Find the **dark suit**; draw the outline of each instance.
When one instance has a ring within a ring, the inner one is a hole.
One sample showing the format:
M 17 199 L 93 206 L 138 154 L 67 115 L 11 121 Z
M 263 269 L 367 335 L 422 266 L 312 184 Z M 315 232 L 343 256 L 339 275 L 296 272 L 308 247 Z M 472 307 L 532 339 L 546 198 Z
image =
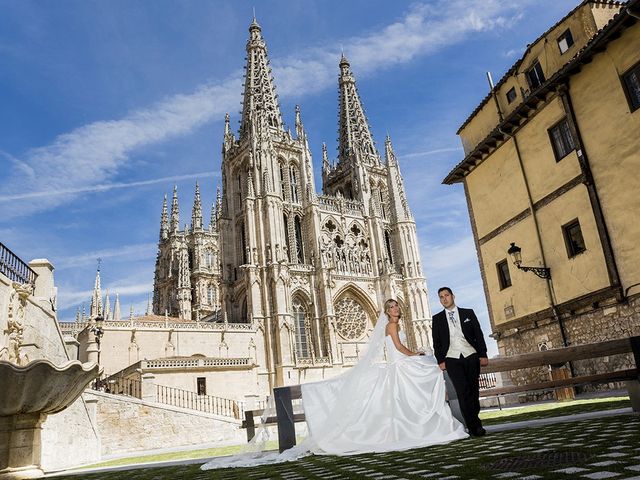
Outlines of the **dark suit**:
M 445 362 L 447 371 L 455 388 L 460 404 L 460 408 L 467 427 L 472 434 L 483 426 L 478 416 L 480 410 L 479 399 L 479 389 L 480 357 L 487 358 L 487 350 L 482 331 L 478 320 L 472 309 L 457 308 L 463 336 L 476 352 L 468 357 L 452 358 L 446 357 L 450 344 L 450 334 L 448 320 L 444 310 L 433 316 L 432 331 L 434 354 L 439 364 Z

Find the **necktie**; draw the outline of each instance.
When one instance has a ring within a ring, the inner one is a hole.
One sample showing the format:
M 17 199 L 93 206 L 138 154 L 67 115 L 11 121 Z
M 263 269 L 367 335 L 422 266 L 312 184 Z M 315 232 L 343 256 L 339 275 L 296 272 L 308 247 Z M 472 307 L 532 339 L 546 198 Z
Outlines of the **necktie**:
M 449 311 L 447 312 L 448 314 L 449 320 L 452 325 L 457 327 L 457 324 L 454 311 Z

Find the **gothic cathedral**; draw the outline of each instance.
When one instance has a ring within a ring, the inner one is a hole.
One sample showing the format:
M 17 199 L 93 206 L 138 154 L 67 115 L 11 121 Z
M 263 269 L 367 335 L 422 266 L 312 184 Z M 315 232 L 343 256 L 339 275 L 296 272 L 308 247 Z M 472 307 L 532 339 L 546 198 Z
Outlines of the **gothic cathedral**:
M 254 327 L 258 363 L 271 386 L 287 384 L 293 369 L 350 364 L 359 355 L 387 297 L 400 301 L 410 349 L 429 344 L 431 318 L 425 279 L 421 264 L 415 222 L 409 208 L 399 167 L 389 136 L 385 141 L 384 161 L 376 149 L 348 60 L 343 55 L 339 64 L 339 144 L 337 161 L 331 163 L 323 144 L 322 175 L 323 195 L 316 194 L 311 155 L 299 107 L 295 111 L 295 136 L 283 123 L 261 28 L 254 19 L 249 30 L 241 125 L 237 136 L 231 130 L 227 113 L 222 150 L 222 194 L 219 189 L 209 225 L 205 228 L 197 184 L 190 226 L 180 230 L 178 198 L 175 188 L 169 214 L 166 196 L 163 207 L 155 275 L 153 309 L 156 315 L 169 315 L 199 322 L 245 323 Z

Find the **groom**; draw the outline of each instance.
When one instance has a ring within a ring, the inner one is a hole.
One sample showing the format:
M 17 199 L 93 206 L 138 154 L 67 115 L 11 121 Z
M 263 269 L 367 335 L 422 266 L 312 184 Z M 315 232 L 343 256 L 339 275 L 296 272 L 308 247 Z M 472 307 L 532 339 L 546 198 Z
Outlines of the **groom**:
M 473 436 L 482 436 L 486 434 L 478 415 L 480 410 L 479 399 L 479 383 L 480 367 L 488 365 L 487 350 L 480 324 L 473 310 L 456 307 L 454 295 L 449 287 L 441 287 L 438 291 L 439 298 L 444 310 L 433 316 L 432 331 L 434 354 L 442 371 L 447 370 L 456 391 L 460 406 L 469 434 Z

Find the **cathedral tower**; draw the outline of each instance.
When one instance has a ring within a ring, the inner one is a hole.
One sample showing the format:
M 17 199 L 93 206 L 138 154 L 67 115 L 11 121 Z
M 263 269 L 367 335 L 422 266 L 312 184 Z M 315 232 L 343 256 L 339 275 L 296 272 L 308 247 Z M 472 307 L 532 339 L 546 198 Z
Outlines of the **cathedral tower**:
M 276 386 L 318 380 L 352 365 L 358 358 L 387 298 L 396 298 L 401 305 L 410 349 L 429 344 L 430 318 L 425 281 L 421 271 L 415 224 L 407 203 L 399 167 L 389 138 L 385 143 L 384 162 L 376 148 L 349 63 L 343 55 L 339 63 L 339 152 L 337 161 L 332 163 L 323 144 L 322 165 L 323 194 L 316 194 L 311 154 L 300 108 L 296 106 L 293 113 L 294 133 L 284 125 L 261 27 L 254 19 L 249 27 L 242 107 L 239 132 L 232 132 L 230 115 L 225 116 L 222 150 L 222 180 L 208 229 L 203 224 L 199 185 L 196 189 L 190 227 L 180 230 L 178 198 L 175 189 L 169 213 L 166 197 L 162 209 L 154 294 L 154 312 L 198 320 L 222 322 L 236 329 L 253 333 L 247 351 L 255 351 L 258 389 L 266 392 Z M 212 298 L 202 294 L 213 286 Z M 214 261 L 205 260 L 209 251 Z

